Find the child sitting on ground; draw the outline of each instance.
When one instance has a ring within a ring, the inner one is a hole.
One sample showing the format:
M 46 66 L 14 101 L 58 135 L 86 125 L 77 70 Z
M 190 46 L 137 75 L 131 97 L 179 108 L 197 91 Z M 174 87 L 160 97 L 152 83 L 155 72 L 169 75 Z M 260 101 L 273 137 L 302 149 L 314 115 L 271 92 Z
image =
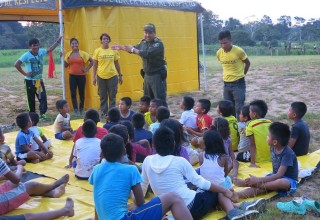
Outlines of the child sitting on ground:
M 244 162 L 250 162 L 250 143 L 249 139 L 246 135 L 246 129 L 247 123 L 251 120 L 249 112 L 249 105 L 244 105 L 246 106 L 243 106 L 239 113 L 239 117 L 238 130 L 240 136 L 240 140 L 238 146 L 238 151 L 236 159 L 239 161 Z
M 252 120 L 247 124 L 246 131 L 246 136 L 249 137 L 250 147 L 250 167 L 260 167 L 255 162 L 271 161 L 270 154 L 270 150 L 268 145 L 266 141 L 268 133 L 268 129 L 271 123 L 270 120 L 263 118 L 267 115 L 268 108 L 267 104 L 262 100 L 254 100 L 249 105 L 249 113 Z
M 149 111 L 144 114 L 145 119 L 147 128 L 149 128 L 149 127 L 152 123 L 157 122 L 156 115 L 157 110 L 160 106 L 164 105 L 163 104 L 162 100 L 158 99 L 152 99 L 150 102 L 150 104 Z
M 289 140 L 288 146 L 291 147 L 294 152 L 295 152 L 296 156 L 302 156 L 308 154 L 310 138 L 310 134 L 308 125 L 306 121 L 302 119 L 305 114 L 307 111 L 307 107 L 305 103 L 301 102 L 293 102 L 290 107 L 288 113 L 288 118 L 292 120 L 293 120 L 294 124 L 292 125 L 291 132 L 291 136 Z
M 200 175 L 209 181 L 228 189 L 232 188 L 232 183 L 230 177 L 228 177 L 229 169 L 228 165 L 229 161 L 229 157 L 226 153 L 223 139 L 220 133 L 216 131 L 209 130 L 205 132 L 203 137 L 204 147 L 204 152 L 201 152 L 199 156 L 200 171 Z
M 84 137 L 79 139 L 75 142 L 73 154 L 76 160 L 75 169 L 75 177 L 81 180 L 87 180 L 91 174 L 94 166 L 100 162 L 100 156 L 101 152 L 100 145 L 100 139 L 96 138 L 95 136 L 97 132 L 97 127 L 95 122 L 91 119 L 87 119 L 84 123 L 82 127 L 82 132 Z
M 139 107 L 139 112 L 143 114 L 147 113 L 149 110 L 151 98 L 148 96 L 143 96 L 140 98 Z
M 70 112 L 69 106 L 66 100 L 58 100 L 56 103 L 56 107 L 59 112 L 59 113 L 57 116 L 53 125 L 54 130 L 55 138 L 61 140 L 67 140 L 72 138 L 74 134 L 74 132 L 70 124 L 70 116 L 69 112 Z
M 135 113 L 134 111 L 130 109 L 132 104 L 132 101 L 130 97 L 124 97 L 120 99 L 119 107 L 121 118 L 120 116 L 120 120 L 126 120 L 131 121 L 132 119 L 133 114 Z
M 154 134 L 154 133 L 159 127 L 161 122 L 165 119 L 171 118 L 170 117 L 170 112 L 168 108 L 163 106 L 159 106 L 161 107 L 157 108 L 156 113 L 156 117 L 157 121 L 151 124 L 150 123 L 149 130 L 150 131 Z
M 143 139 L 147 139 L 149 142 L 151 146 L 152 143 L 152 136 L 153 136 L 152 132 L 148 131 L 149 130 L 144 129 L 145 122 L 144 115 L 140 113 L 135 113 L 132 118 L 132 122 L 134 127 L 134 137 L 133 142 L 135 142 L 139 141 Z
M 194 111 L 197 115 L 196 118 L 196 122 L 197 128 L 194 129 L 190 127 L 185 127 L 186 131 L 190 134 L 191 143 L 194 147 L 199 148 L 201 144 L 200 141 L 200 137 L 202 137 L 204 132 L 209 129 L 212 124 L 212 118 L 207 114 L 209 111 L 211 106 L 211 102 L 207 99 L 200 99 L 196 104 L 194 110 Z
M 238 147 L 239 139 L 238 126 L 238 122 L 235 116 L 231 114 L 235 113 L 234 112 L 234 107 L 232 102 L 228 100 L 223 100 L 221 101 L 220 101 L 217 107 L 217 113 L 227 120 L 229 125 L 230 130 L 230 134 L 232 142 L 232 147 L 233 151 L 236 151 Z
M 45 160 L 50 159 L 52 158 L 53 154 L 50 150 L 47 149 L 39 139 L 35 137 L 33 132 L 28 129 L 33 125 L 30 118 L 29 113 L 20 113 L 16 118 L 16 123 L 21 130 L 18 132 L 15 143 L 15 151 L 17 158 L 18 162 L 20 160 L 24 160 L 27 162 L 38 163 Z M 38 150 L 33 150 L 32 147 L 32 139 L 38 144 L 39 148 Z
M 108 130 L 113 126 L 117 124 L 119 124 L 121 116 L 120 113 L 119 109 L 115 107 L 113 107 L 109 109 L 107 115 L 106 119 L 106 123 L 102 126 L 107 130 Z
M 49 149 L 51 146 L 51 140 L 48 140 L 44 134 L 41 128 L 37 126 L 37 125 L 39 121 L 39 115 L 37 113 L 33 112 L 29 112 L 29 115 L 31 119 L 32 123 L 32 127 L 29 128 L 29 130 L 33 132 L 35 136 L 36 137 L 43 142 L 44 146 Z M 39 148 L 38 144 L 34 141 L 32 139 L 32 149 L 34 150 L 38 150 Z
M 108 162 L 96 165 L 89 179 L 89 183 L 93 185 L 96 219 L 130 219 L 133 215 L 137 220 L 144 219 L 149 219 L 160 220 L 170 209 L 175 219 L 180 220 L 191 220 L 192 218 L 186 206 L 176 194 L 172 193 L 166 193 L 159 197 L 154 198 L 149 202 L 145 204 L 144 198 L 140 184 L 142 181 L 139 171 L 135 166 L 130 166 L 119 163 L 125 151 L 124 140 L 119 136 L 115 134 L 108 134 L 102 139 L 101 144 L 102 155 L 106 160 Z M 131 205 L 128 213 L 127 201 L 131 191 L 132 191 L 135 198 L 135 207 Z M 116 182 L 117 187 L 114 187 Z
M 220 133 L 221 137 L 223 138 L 224 146 L 227 158 L 228 158 L 228 175 L 230 171 L 233 170 L 231 174 L 229 176 L 232 178 L 236 177 L 238 173 L 239 164 L 238 161 L 235 160 L 235 156 L 232 147 L 232 141 L 230 135 L 230 129 L 228 121 L 224 118 L 220 117 L 219 118 L 215 118 L 212 127 L 211 125 L 211 130 L 214 130 Z
M 197 127 L 196 122 L 196 118 L 197 114 L 195 113 L 193 109 L 194 105 L 195 102 L 193 98 L 189 96 L 184 96 L 183 99 L 180 104 L 180 108 L 184 111 L 183 112 L 179 121 L 183 126 L 189 127 L 193 129 L 196 129 Z
M 2 129 L 0 127 L 0 158 L 9 166 L 11 170 L 15 170 L 17 165 L 20 164 L 25 164 L 25 162 L 24 160 L 18 161 L 15 160 L 15 157 L 12 152 L 10 147 L 9 146 L 5 144 L 5 137 Z
M 241 187 L 251 187 L 244 190 L 240 191 L 236 193 L 239 199 L 247 198 L 256 196 L 260 194 L 266 193 L 272 191 L 278 191 L 279 194 L 283 196 L 293 194 L 296 190 L 298 183 L 298 163 L 295 154 L 291 148 L 287 146 L 290 136 L 290 130 L 288 125 L 279 122 L 275 122 L 270 125 L 267 140 L 267 142 L 271 149 L 272 166 L 273 172 L 264 177 L 257 177 L 252 175 L 248 178 L 244 180 L 240 179 L 235 179 L 234 184 Z

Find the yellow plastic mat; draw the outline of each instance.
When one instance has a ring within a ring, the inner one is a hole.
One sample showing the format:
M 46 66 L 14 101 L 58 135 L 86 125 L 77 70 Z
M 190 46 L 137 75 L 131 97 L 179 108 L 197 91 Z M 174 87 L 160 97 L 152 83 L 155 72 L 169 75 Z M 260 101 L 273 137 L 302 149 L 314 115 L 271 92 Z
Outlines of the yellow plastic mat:
M 51 198 L 33 197 L 27 202 L 15 210 L 6 215 L 15 215 L 24 213 L 48 211 L 60 208 L 64 206 L 66 197 L 72 197 L 75 203 L 75 216 L 67 219 L 86 219 L 94 217 L 94 206 L 92 190 L 93 188 L 87 181 L 79 180 L 74 177 L 73 169 L 65 169 L 64 166 L 68 164 L 69 157 L 73 146 L 72 140 L 65 141 L 57 140 L 54 137 L 52 126 L 47 126 L 42 128 L 44 133 L 52 142 L 52 150 L 55 156 L 50 160 L 35 164 L 28 163 L 26 166 L 26 170 L 47 176 L 46 178 L 38 178 L 31 181 L 38 181 L 44 183 L 50 183 L 54 180 L 52 178 L 57 179 L 67 173 L 70 175 L 70 181 L 66 188 L 66 193 L 60 198 Z M 250 164 L 240 163 L 239 173 L 238 178 L 245 178 L 252 174 L 256 176 L 264 176 L 272 171 L 271 168 L 271 163 L 260 163 L 261 168 L 251 168 L 247 166 Z M 315 167 L 319 161 L 320 155 L 320 150 L 312 153 L 298 158 L 303 168 Z M 14 145 L 17 132 L 5 133 L 6 142 L 14 152 Z M 213 211 L 203 219 L 218 219 L 224 217 L 225 213 L 222 211 Z M 74 129 L 80 126 L 83 122 L 83 120 L 75 120 L 70 123 Z M 277 194 L 274 192 L 259 197 L 270 198 Z M 241 189 L 235 188 L 236 192 Z

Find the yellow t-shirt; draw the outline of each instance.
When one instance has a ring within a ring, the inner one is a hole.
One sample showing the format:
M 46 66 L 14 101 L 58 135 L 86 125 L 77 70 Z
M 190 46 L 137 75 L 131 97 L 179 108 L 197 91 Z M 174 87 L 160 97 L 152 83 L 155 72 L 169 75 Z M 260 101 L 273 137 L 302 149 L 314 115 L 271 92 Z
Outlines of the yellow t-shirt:
M 238 123 L 237 119 L 233 116 L 229 116 L 224 118 L 228 121 L 230 130 L 230 134 L 232 141 L 232 148 L 235 152 L 238 149 L 239 139 L 238 127 Z
M 94 52 L 93 57 L 94 60 L 98 61 L 97 74 L 100 78 L 104 79 L 108 79 L 118 74 L 114 62 L 118 60 L 120 57 L 119 52 L 111 49 L 110 48 L 106 49 L 101 48 L 97 48 Z
M 223 81 L 228 82 L 233 82 L 241 78 L 245 77 L 244 70 L 244 65 L 243 61 L 248 58 L 247 57 L 247 56 L 243 49 L 237 46 L 233 45 L 231 51 L 227 52 L 225 52 L 221 47 L 217 52 L 217 58 L 219 62 L 221 62 L 223 70 Z
M 271 121 L 267 119 L 258 119 L 252 120 L 247 124 L 246 131 L 246 136 L 251 136 L 253 134 L 256 147 L 256 156 L 255 161 L 258 162 L 271 161 L 270 151 L 270 147 L 267 143 L 267 141 L 268 129 L 271 123 Z
M 145 122 L 147 123 L 149 129 L 149 126 L 153 123 L 154 123 L 151 118 L 151 116 L 150 112 L 145 112 L 147 113 L 144 113 Z

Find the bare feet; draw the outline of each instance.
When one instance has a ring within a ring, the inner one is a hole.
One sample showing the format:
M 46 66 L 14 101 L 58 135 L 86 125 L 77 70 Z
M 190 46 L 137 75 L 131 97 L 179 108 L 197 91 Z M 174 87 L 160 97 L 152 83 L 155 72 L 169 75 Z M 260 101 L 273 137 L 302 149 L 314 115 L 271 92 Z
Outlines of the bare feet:
M 47 193 L 46 194 L 45 196 L 53 198 L 58 198 L 62 196 L 65 192 L 65 190 L 66 184 L 61 184 L 61 185 L 52 190 Z
M 245 182 L 245 180 L 238 178 L 234 177 L 236 178 L 231 179 L 233 180 L 233 184 L 239 187 L 248 187 Z
M 237 192 L 233 191 L 232 198 L 231 196 L 231 201 L 235 203 L 239 203 L 240 201 L 239 194 L 238 196 Z
M 31 162 L 35 164 L 40 162 L 40 159 L 34 159 L 36 160 L 31 160 Z
M 63 209 L 64 209 L 65 213 L 64 216 L 66 216 L 70 217 L 74 216 L 74 201 L 72 200 L 73 199 L 68 197 L 66 200 L 66 203 Z
M 67 184 L 69 180 L 69 174 L 65 174 L 65 175 L 61 177 L 61 178 L 57 180 L 53 183 L 54 187 L 53 189 L 58 187 L 63 184 Z

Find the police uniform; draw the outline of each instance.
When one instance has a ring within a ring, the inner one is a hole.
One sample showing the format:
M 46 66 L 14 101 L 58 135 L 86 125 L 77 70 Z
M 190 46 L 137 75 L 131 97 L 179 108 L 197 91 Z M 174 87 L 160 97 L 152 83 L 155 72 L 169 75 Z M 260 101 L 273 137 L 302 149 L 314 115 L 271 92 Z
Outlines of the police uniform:
M 167 107 L 166 96 L 166 88 L 167 90 L 166 82 L 167 74 L 166 63 L 164 59 L 164 46 L 161 40 L 156 37 L 153 41 L 149 42 L 143 39 L 140 43 L 133 47 L 139 50 L 139 55 L 141 56 L 143 63 L 142 75 L 144 78 L 144 95 L 148 96 L 152 99 L 157 98 L 162 100 L 164 105 Z

